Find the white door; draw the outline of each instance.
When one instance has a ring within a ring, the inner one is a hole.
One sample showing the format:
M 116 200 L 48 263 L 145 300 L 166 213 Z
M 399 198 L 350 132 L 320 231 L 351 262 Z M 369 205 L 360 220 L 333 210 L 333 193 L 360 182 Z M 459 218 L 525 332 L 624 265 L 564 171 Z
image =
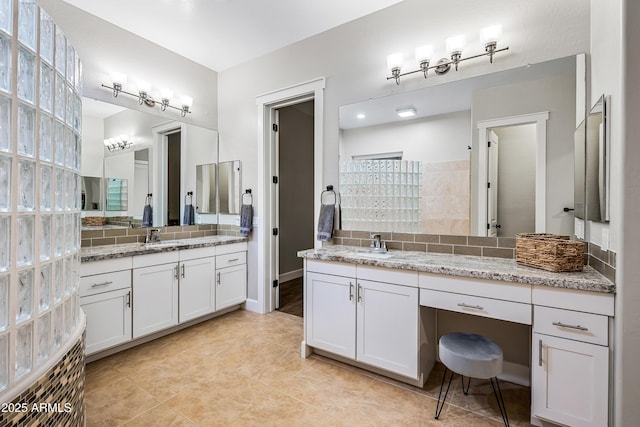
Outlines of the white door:
M 306 340 L 307 345 L 331 352 L 354 360 L 356 356 L 356 325 L 355 278 L 327 275 L 308 272 L 306 276 L 306 304 L 305 308 Z
M 137 338 L 178 324 L 178 263 L 172 263 L 133 269 L 133 339 Z
M 544 419 L 557 423 L 574 426 L 606 426 L 608 422 L 608 389 L 609 351 L 607 347 L 534 333 L 533 338 L 532 379 L 532 415 Z
M 131 340 L 132 336 L 131 327 L 131 290 L 128 288 L 103 293 L 80 298 L 80 304 L 87 318 L 86 335 L 86 354 L 90 354 Z
M 246 299 L 247 279 L 246 264 L 219 269 L 216 271 L 216 302 L 215 307 L 216 311 L 224 308 L 243 303 Z
M 208 257 L 180 262 L 179 297 L 179 322 L 183 322 L 215 311 L 215 289 L 214 285 L 215 263 L 215 257 Z
M 487 236 L 492 237 L 497 237 L 499 225 L 498 220 L 498 151 L 499 141 L 498 137 L 494 131 L 490 129 L 489 134 L 489 140 L 487 145 L 488 155 L 488 171 L 487 194 L 487 218 L 488 222 L 487 229 Z
M 419 369 L 418 352 L 418 336 L 419 290 L 415 288 L 363 280 L 358 280 L 357 287 L 357 360 L 412 378 L 417 378 Z

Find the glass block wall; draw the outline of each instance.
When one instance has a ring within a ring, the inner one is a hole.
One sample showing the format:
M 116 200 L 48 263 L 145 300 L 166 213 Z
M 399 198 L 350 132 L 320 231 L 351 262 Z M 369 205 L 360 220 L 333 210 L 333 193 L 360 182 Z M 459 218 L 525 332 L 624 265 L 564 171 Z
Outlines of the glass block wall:
M 34 0 L 0 0 L 0 396 L 7 395 L 22 385 L 51 359 L 60 355 L 80 326 L 80 315 L 77 289 L 79 284 L 80 210 L 79 185 L 81 113 L 81 64 L 74 50 L 60 30 Z
M 353 230 L 365 230 L 407 232 L 415 232 L 419 231 L 420 215 L 420 191 L 422 167 L 422 162 L 406 160 L 351 160 L 340 162 L 340 181 L 342 216 L 342 229 Z

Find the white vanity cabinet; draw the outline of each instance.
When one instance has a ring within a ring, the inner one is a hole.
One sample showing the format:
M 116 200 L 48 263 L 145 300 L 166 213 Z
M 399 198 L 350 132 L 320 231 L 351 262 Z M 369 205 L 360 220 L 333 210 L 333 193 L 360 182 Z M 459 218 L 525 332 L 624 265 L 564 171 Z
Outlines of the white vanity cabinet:
M 613 316 L 613 295 L 552 288 L 534 287 L 532 294 L 534 305 L 533 342 L 532 349 L 532 416 L 555 423 L 574 426 L 604 426 L 608 424 L 609 390 L 609 316 Z
M 246 255 L 246 243 L 240 243 L 227 245 L 223 247 L 218 247 L 216 259 L 215 282 L 215 310 L 218 311 L 245 302 L 247 297 L 247 278 Z
M 87 318 L 86 339 L 86 354 L 91 354 L 132 340 L 131 319 L 132 312 L 131 303 L 131 257 L 101 261 L 88 264 L 81 264 L 80 271 L 80 305 Z
M 366 266 L 307 260 L 305 296 L 306 345 L 414 379 L 419 379 L 419 297 L 416 272 L 392 270 Z
M 202 248 L 187 250 L 183 250 L 179 252 L 180 261 L 179 264 L 179 301 L 178 320 L 180 323 L 214 312 L 216 308 L 216 299 L 214 283 L 214 276 L 216 263 L 215 252 L 215 248 Z
M 133 257 L 133 338 L 135 339 L 178 324 L 179 294 L 179 251 L 174 251 Z

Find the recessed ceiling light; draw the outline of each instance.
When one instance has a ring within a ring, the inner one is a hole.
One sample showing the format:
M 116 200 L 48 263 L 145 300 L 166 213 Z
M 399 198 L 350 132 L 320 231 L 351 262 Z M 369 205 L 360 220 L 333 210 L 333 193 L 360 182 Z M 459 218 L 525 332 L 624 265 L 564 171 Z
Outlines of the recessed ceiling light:
M 360 113 L 355 116 L 359 119 L 364 119 L 366 117 L 365 114 L 361 113 Z
M 406 108 L 402 108 L 396 109 L 396 112 L 399 117 L 404 118 L 411 117 L 416 115 L 416 109 L 413 107 L 404 107 Z

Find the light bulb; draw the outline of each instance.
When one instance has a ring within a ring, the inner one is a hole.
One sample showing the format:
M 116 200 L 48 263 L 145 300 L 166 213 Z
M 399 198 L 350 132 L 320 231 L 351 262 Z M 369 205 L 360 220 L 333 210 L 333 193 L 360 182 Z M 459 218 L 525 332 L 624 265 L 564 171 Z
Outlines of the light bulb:
M 127 83 L 127 78 L 126 74 L 117 72 L 113 72 L 112 74 L 111 72 L 111 79 L 114 84 L 116 84 L 123 85 Z
M 399 69 L 401 68 L 403 60 L 403 56 L 402 53 L 395 53 L 387 56 L 387 66 L 390 70 Z
M 165 88 L 166 89 L 162 89 L 161 94 L 161 98 L 164 99 L 170 100 L 173 98 L 174 94 L 173 90 Z
M 486 46 L 487 44 L 496 43 L 498 42 L 502 35 L 502 25 L 493 25 L 488 27 L 483 28 L 480 32 L 480 39 L 482 44 Z
M 193 98 L 192 98 L 188 96 L 183 96 L 181 99 L 182 106 L 191 107 L 193 103 Z
M 150 83 L 144 80 L 139 80 L 137 83 L 139 93 L 140 92 L 148 93 L 150 90 Z
M 426 62 L 430 62 L 433 57 L 433 53 L 434 54 L 432 45 L 423 45 L 425 46 L 420 46 L 415 49 L 415 58 L 418 63 Z
M 446 39 L 446 49 L 449 55 L 456 53 L 461 53 L 465 46 L 465 35 L 458 35 Z

